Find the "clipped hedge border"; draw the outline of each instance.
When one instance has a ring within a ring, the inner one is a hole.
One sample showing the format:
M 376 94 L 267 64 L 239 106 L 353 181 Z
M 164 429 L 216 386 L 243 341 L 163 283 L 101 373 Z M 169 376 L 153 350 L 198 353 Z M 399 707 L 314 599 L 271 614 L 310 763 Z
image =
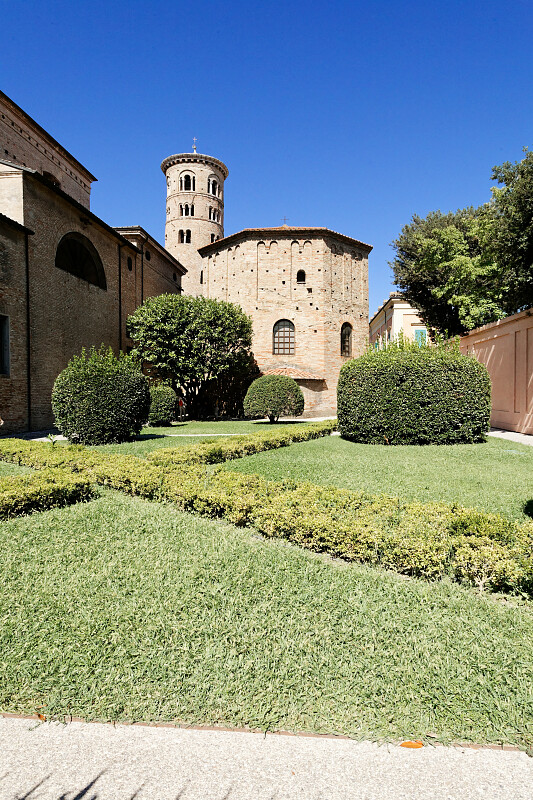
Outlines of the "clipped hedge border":
M 336 488 L 297 483 L 292 481 L 273 482 L 256 475 L 245 475 L 199 464 L 165 462 L 161 465 L 129 455 L 106 454 L 79 447 L 52 447 L 48 444 L 13 440 L 0 440 L 0 458 L 31 466 L 69 468 L 100 484 L 151 500 L 172 502 L 181 510 L 224 519 L 239 526 L 253 526 L 265 536 L 283 538 L 312 550 L 349 560 L 371 563 L 408 575 L 431 579 L 446 577 L 484 589 L 521 592 L 533 596 L 533 522 L 518 523 L 496 514 L 446 504 L 405 502 L 394 497 L 369 495 Z
M 5 519 L 30 513 L 68 505 L 91 499 L 94 495 L 93 482 L 89 476 L 55 468 L 46 468 L 34 474 L 4 477 L 0 479 L 0 519 Z
M 223 438 L 215 442 L 207 442 L 187 447 L 167 448 L 154 451 L 147 455 L 147 460 L 162 466 L 185 464 L 215 464 L 244 457 L 253 454 L 283 447 L 299 442 L 307 441 L 329 435 L 336 429 L 336 420 L 328 420 L 323 422 L 310 424 L 303 426 L 295 426 L 287 430 Z

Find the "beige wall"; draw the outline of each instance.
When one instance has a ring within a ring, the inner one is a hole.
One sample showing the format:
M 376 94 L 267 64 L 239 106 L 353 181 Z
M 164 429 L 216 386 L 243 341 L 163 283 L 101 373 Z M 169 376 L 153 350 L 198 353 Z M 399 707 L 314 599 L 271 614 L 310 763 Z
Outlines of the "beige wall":
M 491 426 L 533 435 L 533 308 L 497 322 L 477 329 L 461 339 L 461 351 L 475 355 L 487 367 L 492 381 L 492 405 Z
M 368 328 L 368 247 L 356 243 L 350 244 L 334 236 L 299 236 L 294 232 L 279 231 L 268 236 L 246 231 L 237 243 L 214 250 L 204 256 L 204 279 L 206 283 L 206 296 L 238 303 L 253 320 L 253 351 L 261 371 L 282 367 L 292 368 L 318 376 L 320 381 L 299 380 L 305 399 L 307 413 L 335 412 L 338 374 L 346 358 L 340 355 L 340 336 L 342 324 L 348 321 L 352 326 L 352 356 L 360 355 L 365 350 Z M 295 355 L 273 355 L 273 326 L 280 319 L 289 319 L 295 326 Z M 297 272 L 305 269 L 305 284 L 297 282 Z
M 0 158 L 30 168 L 56 181 L 65 192 L 89 209 L 91 182 L 96 179 L 67 151 L 7 97 L 0 91 Z
M 378 341 L 384 342 L 396 339 L 401 331 L 407 340 L 414 341 L 417 330 L 423 330 L 427 334 L 427 330 L 416 309 L 403 300 L 391 296 L 369 322 L 369 342 L 372 346 Z

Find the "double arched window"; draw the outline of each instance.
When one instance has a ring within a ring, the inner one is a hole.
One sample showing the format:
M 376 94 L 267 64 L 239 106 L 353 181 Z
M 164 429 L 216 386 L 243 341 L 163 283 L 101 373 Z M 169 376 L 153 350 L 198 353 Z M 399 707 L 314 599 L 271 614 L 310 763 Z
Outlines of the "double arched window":
M 343 323 L 341 330 L 341 356 L 345 356 L 350 357 L 352 354 L 352 325 L 348 323 Z
M 273 354 L 278 355 L 292 355 L 295 351 L 295 326 L 290 320 L 282 319 L 275 323 L 273 330 Z
M 185 174 L 180 177 L 180 191 L 195 191 L 195 175 Z
M 191 231 L 189 230 L 179 230 L 179 242 L 182 243 L 191 243 Z
M 101 259 L 95 247 L 88 238 L 77 232 L 66 233 L 60 241 L 56 251 L 55 266 L 104 290 L 107 289 L 106 277 Z
M 208 193 L 216 196 L 220 196 L 220 190 L 219 183 L 216 178 L 210 177 L 208 180 Z

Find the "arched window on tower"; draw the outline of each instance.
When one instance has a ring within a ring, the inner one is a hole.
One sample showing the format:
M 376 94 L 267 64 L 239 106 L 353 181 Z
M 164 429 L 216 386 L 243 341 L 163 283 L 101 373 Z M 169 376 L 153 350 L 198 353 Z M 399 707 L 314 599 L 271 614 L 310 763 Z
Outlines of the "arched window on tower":
M 183 190 L 186 191 L 191 191 L 191 183 L 192 185 L 191 177 L 190 175 L 186 175 L 184 176 L 183 185 Z
M 190 215 L 193 216 L 194 216 L 194 205 L 191 205 L 190 210 Z
M 295 326 L 290 320 L 282 319 L 275 323 L 273 330 L 273 354 L 278 355 L 292 355 L 295 351 Z
M 214 196 L 218 196 L 217 195 L 218 184 L 216 180 L 211 179 L 211 192 Z
M 189 206 L 190 205 L 186 204 L 184 206 L 184 214 L 185 216 L 189 216 Z
M 304 270 L 298 270 L 296 279 L 298 284 L 305 284 L 306 282 L 306 274 Z
M 200 283 L 202 286 L 203 282 L 203 270 L 201 270 L 200 275 Z
M 57 248 L 55 262 L 56 267 L 100 288 L 106 290 L 107 286 L 104 268 L 97 250 L 88 238 L 77 232 L 71 232 L 62 237 Z
M 352 354 L 352 325 L 348 323 L 343 323 L 341 330 L 341 356 L 350 357 Z
M 180 216 L 183 216 L 184 213 L 183 204 L 180 204 L 179 209 L 180 207 Z
M 191 243 L 191 230 L 187 229 L 189 230 L 186 230 L 185 241 L 185 243 Z
M 179 230 L 179 241 L 180 243 L 184 243 L 185 241 L 185 235 L 183 230 Z

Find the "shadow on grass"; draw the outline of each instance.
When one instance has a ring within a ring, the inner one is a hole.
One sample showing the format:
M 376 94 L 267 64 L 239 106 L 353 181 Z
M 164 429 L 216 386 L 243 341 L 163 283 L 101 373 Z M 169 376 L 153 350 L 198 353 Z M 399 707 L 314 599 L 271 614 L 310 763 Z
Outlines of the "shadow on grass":
M 528 501 L 524 504 L 523 508 L 523 512 L 528 516 L 533 518 L 533 499 Z

